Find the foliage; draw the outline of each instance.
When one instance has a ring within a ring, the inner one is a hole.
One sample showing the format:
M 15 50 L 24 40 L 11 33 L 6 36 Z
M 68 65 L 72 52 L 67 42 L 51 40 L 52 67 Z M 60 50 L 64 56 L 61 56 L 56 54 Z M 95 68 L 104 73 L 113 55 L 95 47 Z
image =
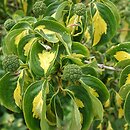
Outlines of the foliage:
M 84 2 L 72 0 L 62 1 L 64 0 L 46 0 L 42 1 L 28 0 L 24 0 L 11 4 L 13 5 L 17 4 L 15 13 L 11 15 L 12 10 L 9 10 L 7 3 L 1 2 L 4 5 L 1 10 L 2 16 L 4 15 L 3 11 L 6 10 L 7 15 L 16 23 L 12 24 L 9 29 L 4 29 L 5 36 L 2 40 L 1 70 L 0 89 L 0 101 L 2 105 L 11 111 L 18 113 L 23 113 L 24 119 L 27 126 L 30 130 L 71 130 L 104 129 L 125 130 L 129 129 L 130 119 L 129 111 L 130 107 L 130 64 L 130 42 L 125 42 L 129 40 L 129 16 L 128 18 L 129 8 L 124 11 L 122 6 L 123 2 L 113 0 L 113 2 L 117 2 L 117 7 L 110 0 L 96 0 L 88 2 L 84 1 Z M 3 59 L 6 64 L 2 65 Z M 39 2 L 41 6 L 36 7 Z M 13 70 L 9 70 L 13 65 Z M 127 5 L 128 1 L 123 3 Z M 14 60 L 9 58 L 13 56 Z M 121 13 L 119 15 L 119 9 Z

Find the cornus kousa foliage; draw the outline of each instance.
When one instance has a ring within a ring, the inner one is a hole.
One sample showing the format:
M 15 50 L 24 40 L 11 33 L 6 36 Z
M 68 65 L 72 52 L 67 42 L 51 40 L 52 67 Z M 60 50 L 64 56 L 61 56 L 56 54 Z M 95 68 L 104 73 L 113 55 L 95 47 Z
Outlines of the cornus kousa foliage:
M 116 33 L 119 26 L 120 20 L 119 12 L 114 4 L 108 0 L 95 0 L 89 3 L 79 3 L 73 0 L 60 1 L 58 0 L 47 0 L 41 1 L 37 0 L 31 8 L 31 16 L 25 16 L 30 8 L 29 3 L 24 4 L 24 16 L 17 16 L 13 17 L 13 20 L 9 20 L 5 22 L 6 35 L 5 36 L 2 44 L 3 60 L 3 69 L 5 69 L 5 74 L 0 80 L 0 101 L 3 106 L 14 112 L 23 113 L 26 125 L 31 130 L 88 130 L 95 121 L 103 122 L 104 108 L 107 108 L 110 96 L 108 89 L 105 84 L 100 75 L 102 71 L 101 68 L 101 64 L 97 64 L 96 57 L 97 57 L 96 50 L 102 53 L 106 53 L 105 58 L 110 60 L 110 56 L 118 61 L 116 65 L 117 68 L 123 68 L 119 80 L 120 89 L 118 94 L 113 90 L 117 96 L 116 100 L 120 98 L 120 103 L 118 103 L 118 108 L 122 109 L 121 102 L 125 99 L 124 110 L 126 120 L 130 125 L 130 115 L 129 111 L 130 107 L 129 103 L 130 97 L 129 90 L 130 92 L 130 65 L 129 67 L 130 59 L 130 43 L 123 43 L 115 46 L 109 49 L 108 46 L 112 44 L 112 40 Z M 111 125 L 109 121 L 108 125 L 109 129 Z

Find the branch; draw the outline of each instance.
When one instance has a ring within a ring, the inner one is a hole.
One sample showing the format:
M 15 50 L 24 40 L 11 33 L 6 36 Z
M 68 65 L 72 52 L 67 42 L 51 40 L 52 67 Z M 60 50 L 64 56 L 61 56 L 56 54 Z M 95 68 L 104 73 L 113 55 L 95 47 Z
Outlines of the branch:
M 113 67 L 104 65 L 105 64 L 97 64 L 98 67 L 102 69 L 106 69 L 114 71 L 119 71 L 119 70 Z M 86 64 L 90 64 L 91 62 L 86 60 L 84 61 Z

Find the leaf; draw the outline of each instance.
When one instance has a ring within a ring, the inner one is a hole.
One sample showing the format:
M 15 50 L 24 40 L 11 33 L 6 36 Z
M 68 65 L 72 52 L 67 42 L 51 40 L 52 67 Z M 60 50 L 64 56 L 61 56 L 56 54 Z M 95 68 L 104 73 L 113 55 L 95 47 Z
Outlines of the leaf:
M 102 2 L 110 8 L 114 15 L 116 19 L 118 26 L 120 23 L 120 19 L 121 21 L 119 10 L 117 7 L 112 1 L 108 0 L 103 0 Z
M 70 34 L 67 29 L 56 21 L 48 18 L 46 17 L 44 17 L 44 19 L 40 21 L 38 21 L 38 22 L 34 24 L 34 28 L 39 27 L 37 26 L 41 25 L 45 26 L 45 29 L 55 32 L 57 35 L 57 37 L 62 43 L 65 47 L 67 52 L 68 52 L 69 55 L 71 51 L 72 42 Z
M 99 36 L 100 40 L 97 45 L 101 45 L 101 44 L 109 42 L 114 36 L 116 34 L 118 25 L 117 22 L 116 18 L 112 10 L 111 9 L 111 8 L 104 4 L 100 2 L 94 2 L 92 10 L 92 12 L 93 16 L 98 9 L 99 13 L 100 17 L 101 15 L 101 19 L 99 20 L 103 21 L 101 20 L 102 18 L 105 22 L 103 25 L 103 27 L 99 24 L 99 28 L 97 28 L 98 30 L 96 31 L 101 30 L 102 30 L 101 28 L 103 28 L 102 35 L 101 33 L 102 36 Z M 106 35 L 105 33 L 105 24 L 106 22 L 107 27 L 106 28 L 107 28 L 106 31 Z M 96 6 L 96 8 L 93 7 Z M 100 23 L 98 21 L 96 22 Z M 102 26 L 102 24 L 100 21 L 101 24 Z M 97 33 L 98 35 L 98 32 Z M 94 44 L 93 45 L 94 47 Z
M 20 112 L 20 110 L 16 104 L 14 99 L 14 95 L 13 95 L 15 90 L 17 86 L 17 84 L 18 76 L 13 75 L 9 73 L 6 73 L 0 80 L 0 101 L 2 105 L 3 105 L 8 109 L 14 112 Z
M 106 100 L 109 98 L 109 94 L 108 90 L 103 82 L 97 78 L 93 76 L 87 75 L 89 76 L 85 76 L 81 77 L 81 81 L 80 82 L 85 85 L 84 86 L 86 89 L 86 86 L 92 87 L 98 94 L 99 96 L 99 100 L 102 102 L 108 101 Z
M 63 111 L 64 108 L 62 102 L 61 104 L 61 100 L 59 96 L 57 95 L 55 95 L 54 100 L 54 104 L 53 102 L 54 106 L 52 105 L 54 108 L 53 109 L 55 110 L 53 110 L 55 113 L 56 121 L 56 125 L 57 129 L 62 129 L 60 128 L 64 127 L 62 123 L 63 121 L 63 117 L 64 119 L 66 115 L 62 115 L 64 114 Z M 53 100 L 52 99 L 52 101 L 53 101 Z
M 30 58 L 29 56 L 30 67 L 35 75 L 41 76 L 50 74 L 51 72 L 51 70 L 57 56 L 58 51 L 59 47 L 59 45 L 57 44 L 54 45 L 52 49 L 52 50 L 49 51 L 45 50 L 45 49 L 42 45 L 38 43 L 38 41 L 37 41 L 35 42 L 34 42 L 30 51 Z
M 74 107 L 72 113 L 72 117 L 71 124 L 69 130 L 81 130 L 81 123 L 80 110 L 79 112 L 78 107 L 74 101 Z
M 127 95 L 130 90 L 130 84 L 126 84 L 122 86 L 119 91 L 119 96 L 120 94 L 121 98 L 125 100 L 125 99 Z
M 15 43 L 16 39 L 17 41 L 16 37 L 24 31 L 25 31 L 25 29 L 21 29 L 23 28 L 15 30 L 9 32 L 5 37 L 4 40 L 4 44 L 3 42 L 4 46 L 3 44 L 4 52 L 4 53 L 9 54 L 17 54 L 17 45 Z
M 84 64 L 82 61 L 83 55 L 79 55 L 74 53 L 70 55 L 67 55 L 65 58 L 65 59 L 69 59 L 74 63 L 81 66 L 81 65 L 85 65 Z
M 130 64 L 130 59 L 125 59 L 127 60 L 122 60 L 118 62 L 117 63 L 115 66 L 115 68 L 118 68 L 123 69 Z
M 120 44 L 119 44 L 115 46 L 112 46 L 108 51 L 107 49 L 107 54 L 110 55 L 115 55 L 116 53 L 116 52 L 120 51 L 124 51 L 130 53 L 130 42 L 125 42 Z
M 18 46 L 18 50 L 17 48 L 18 52 L 18 55 L 21 60 L 25 63 L 26 62 L 26 58 L 27 58 L 29 53 L 31 49 L 31 47 L 33 44 L 37 39 L 37 38 L 34 34 L 31 34 L 27 35 L 20 40 Z
M 122 107 L 121 106 L 123 102 L 123 101 L 120 95 L 116 92 L 115 91 L 116 95 L 115 98 L 116 104 L 118 107 Z
M 77 54 L 81 54 L 87 57 L 89 57 L 90 53 L 87 47 L 82 44 L 78 42 L 73 42 L 72 45 L 72 52 Z
M 37 96 L 42 89 L 43 83 L 43 81 L 38 81 L 34 83 L 33 83 L 29 86 L 28 87 L 25 92 L 24 94 L 23 101 L 23 111 L 24 117 L 26 124 L 29 129 L 34 130 L 34 129 L 36 130 L 40 130 L 40 121 L 38 119 L 34 118 L 34 113 L 35 115 L 34 110 L 34 105 L 37 105 L 35 106 L 36 108 L 38 104 L 39 108 L 36 109 L 38 109 L 42 106 L 39 106 L 38 101 L 36 102 L 35 103 Z
M 71 3 L 67 1 L 65 1 L 61 3 L 58 7 L 55 14 L 55 18 L 57 21 L 61 21 L 62 23 L 63 18 L 64 14 L 63 16 L 64 12 L 65 7 L 66 7 Z
M 22 108 L 22 92 L 23 86 L 23 82 L 24 78 L 23 80 L 24 75 L 23 71 L 25 70 L 21 70 L 19 77 L 17 81 L 17 85 L 15 90 L 14 91 L 13 95 L 16 105 L 20 108 Z M 21 81 L 22 79 L 22 83 Z
M 31 40 L 27 42 L 23 49 L 24 49 L 24 55 L 27 56 L 28 56 L 30 49 L 33 43 L 37 38 L 32 38 Z
M 32 111 L 33 113 L 33 117 L 36 118 L 41 119 L 42 108 L 43 104 L 42 95 L 42 90 L 41 90 L 34 99 L 33 102 L 33 107 Z
M 116 52 L 117 53 L 113 56 L 119 61 L 126 60 L 126 59 L 130 59 L 130 54 L 124 51 L 120 51 Z
M 22 21 L 22 20 L 17 23 L 11 28 L 11 31 L 16 29 L 22 29 L 22 28 L 26 30 L 28 30 L 31 29 L 32 27 L 31 27 L 31 24 L 28 22 L 27 21 Z M 25 20 L 27 20 L 26 18 Z M 24 19 L 23 19 L 24 20 Z
M 25 30 L 23 31 L 15 37 L 15 45 L 18 46 L 19 42 L 22 38 L 28 34 L 28 30 Z
M 125 67 L 121 72 L 119 80 L 119 87 L 121 87 L 126 83 L 128 76 L 129 73 L 130 75 L 130 65 L 129 65 Z M 128 80 L 129 80 L 129 79 L 128 78 Z
M 130 90 L 126 97 L 126 99 L 124 105 L 124 112 L 125 118 L 128 124 L 130 124 Z
M 41 117 L 42 117 L 40 122 L 41 130 L 57 130 L 55 128 L 50 126 L 47 121 L 46 116 L 47 109 L 46 98 L 47 90 L 49 86 L 48 85 L 48 81 L 45 81 L 43 85 L 43 90 L 42 91 L 43 95 L 42 93 L 43 97 L 43 102 L 42 113 Z
M 94 36 L 93 45 L 94 47 L 97 43 L 98 45 L 99 40 L 100 42 L 101 36 L 105 33 L 106 35 L 107 31 L 107 24 L 101 16 L 98 10 L 97 10 L 94 16 L 93 17 L 94 32 Z
M 125 84 L 130 84 L 130 74 L 128 74 L 128 76 L 126 80 Z
M 56 11 L 61 2 L 59 1 L 55 1 L 51 2 L 48 6 L 45 14 L 45 16 L 53 16 L 51 15 L 55 14 Z M 44 2 L 46 3 L 46 1 Z M 47 0 L 47 2 L 48 2 L 48 1 Z M 46 5 L 47 5 L 48 4 L 46 4 Z
M 83 83 L 82 81 L 81 83 L 85 89 L 89 92 L 90 97 L 92 101 L 92 105 L 94 116 L 96 119 L 101 120 L 102 123 L 103 119 L 103 114 L 104 110 L 103 112 L 103 106 L 101 102 L 100 101 L 95 94 L 94 95 L 91 89 L 93 89 Z M 95 108 L 96 105 L 96 110 Z
M 93 118 L 93 116 L 92 103 L 89 93 L 81 86 L 70 86 L 66 88 L 68 89 L 72 92 L 74 97 L 82 102 L 84 107 L 79 107 L 82 105 L 78 103 L 77 105 L 79 108 L 79 110 L 81 114 L 83 117 L 84 118 L 80 117 L 82 122 L 81 121 L 82 126 L 82 130 L 85 130 L 89 128 L 92 122 Z
M 37 22 L 37 19 L 35 17 L 31 16 L 24 16 L 21 20 L 21 22 L 25 22 L 26 21 L 27 22 L 31 25 Z M 31 26 L 30 27 L 31 29 Z
M 102 103 L 100 101 L 98 98 L 91 94 L 90 95 L 92 102 L 93 109 L 94 115 L 96 119 L 101 120 L 102 123 L 103 120 L 103 112 L 104 112 Z M 96 106 L 96 110 L 95 108 Z
M 60 40 L 56 37 L 56 33 L 47 29 L 43 29 L 46 27 L 42 26 L 38 26 L 38 27 L 34 29 L 37 31 L 34 31 L 42 37 L 49 42 L 54 43 L 60 42 L 58 41 Z
M 39 59 L 40 63 L 40 65 L 44 70 L 45 75 L 46 74 L 49 67 L 51 63 L 54 59 L 55 58 L 55 54 L 56 53 L 52 52 L 43 51 L 43 52 L 38 54 Z
M 91 67 L 87 65 L 82 65 L 84 66 L 81 66 L 83 74 L 86 75 L 91 75 L 97 77 L 97 73 L 95 68 L 93 67 Z

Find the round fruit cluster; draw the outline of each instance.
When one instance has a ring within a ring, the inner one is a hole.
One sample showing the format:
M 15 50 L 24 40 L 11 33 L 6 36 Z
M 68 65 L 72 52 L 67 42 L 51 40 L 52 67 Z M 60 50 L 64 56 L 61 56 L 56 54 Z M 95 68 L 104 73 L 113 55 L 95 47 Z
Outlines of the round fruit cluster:
M 20 64 L 18 56 L 14 55 L 10 55 L 6 56 L 3 60 L 2 65 L 3 65 L 3 69 L 7 72 L 16 72 L 17 70 L 20 66 Z
M 65 67 L 63 71 L 63 78 L 62 76 L 63 80 L 65 80 L 76 81 L 80 79 L 82 75 L 82 70 L 78 65 L 74 64 L 70 64 L 66 66 Z

